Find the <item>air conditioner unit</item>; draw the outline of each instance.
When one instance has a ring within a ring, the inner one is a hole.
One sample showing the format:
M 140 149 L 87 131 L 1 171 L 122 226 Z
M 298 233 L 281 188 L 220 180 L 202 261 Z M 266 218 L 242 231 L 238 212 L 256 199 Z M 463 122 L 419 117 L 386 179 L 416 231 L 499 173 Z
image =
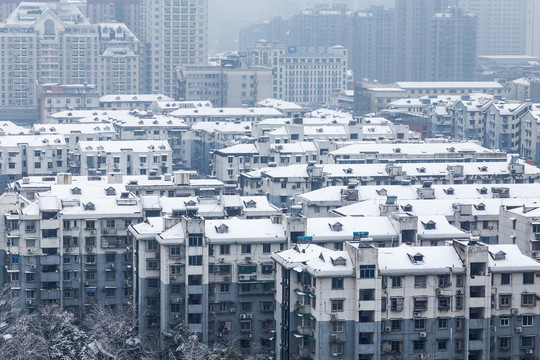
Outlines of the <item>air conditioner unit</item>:
M 115 264 L 114 263 L 110 263 L 108 264 L 109 268 L 114 268 L 115 266 Z
M 214 273 L 218 273 L 220 271 L 220 267 L 218 266 L 213 266 L 213 271 Z
M 436 292 L 436 295 L 441 295 L 442 294 L 442 290 L 438 288 L 437 288 L 435 292 Z
M 424 359 L 424 354 L 417 354 L 416 357 L 416 359 Z
M 491 225 L 489 225 L 488 228 L 489 230 L 493 230 L 493 226 Z
M 459 290 L 459 288 L 456 292 L 457 295 L 462 295 L 462 290 Z
M 388 327 L 385 327 L 384 331 L 388 333 L 389 332 L 391 332 L 391 327 L 387 326 Z
M 176 298 L 175 297 L 175 302 L 180 303 L 182 303 L 183 299 L 180 297 Z
M 426 338 L 427 337 L 427 333 L 425 332 L 420 332 L 419 334 L 420 338 Z
M 253 318 L 253 314 L 246 314 L 246 318 L 248 319 L 252 319 Z
M 87 246 L 86 249 L 87 253 L 88 252 L 92 251 L 92 247 L 91 246 Z
M 246 314 L 240 314 L 240 319 L 246 319 Z
M 226 259 L 222 258 L 219 258 L 219 263 L 224 263 L 224 260 Z
M 245 259 L 246 262 L 251 262 L 252 259 L 250 258 L 252 257 L 246 256 Z
M 96 234 L 96 230 L 90 230 L 91 235 L 92 234 Z
M 251 339 L 253 336 L 252 334 L 247 334 L 247 336 L 246 334 L 247 338 Z
M 170 277 L 170 281 L 175 281 L 176 279 L 176 277 L 171 275 Z
M 36 268 L 37 270 L 37 265 L 31 265 L 31 269 L 35 270 Z
M 175 319 L 179 319 L 180 317 L 180 315 L 178 314 L 174 314 L 173 317 Z
M 533 353 L 533 349 L 526 349 L 525 352 L 527 355 L 532 355 Z
M 515 330 L 516 333 L 522 333 L 522 329 L 523 331 L 522 327 L 516 327 Z
M 129 285 L 129 280 L 124 280 L 124 284 L 127 285 Z
M 236 308 L 232 307 L 231 309 L 230 307 L 230 312 L 232 313 L 236 312 Z
M 331 340 L 338 340 L 339 338 L 340 337 L 336 334 L 331 334 Z
M 510 312 L 511 312 L 512 315 L 517 315 L 519 312 L 520 311 L 516 308 L 512 308 Z
M 27 305 L 32 305 L 33 304 L 33 300 L 27 299 L 26 302 Z

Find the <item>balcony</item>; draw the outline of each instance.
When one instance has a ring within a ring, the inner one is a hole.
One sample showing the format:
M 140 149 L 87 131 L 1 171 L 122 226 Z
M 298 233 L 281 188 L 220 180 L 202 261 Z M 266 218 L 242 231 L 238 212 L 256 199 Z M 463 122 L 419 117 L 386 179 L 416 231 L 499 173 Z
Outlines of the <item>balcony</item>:
M 60 256 L 56 255 L 45 255 L 40 258 L 40 263 L 43 265 L 59 265 L 60 263 Z
M 58 272 L 42 272 L 40 276 L 41 283 L 42 282 L 59 282 L 60 280 L 60 273 Z
M 51 238 L 42 238 L 40 241 L 41 244 L 40 244 L 42 248 L 59 248 L 60 244 L 60 241 L 58 237 L 55 237 Z
M 201 294 L 203 293 L 203 289 L 202 285 L 189 285 L 188 287 L 187 285 L 188 294 Z
M 41 300 L 59 300 L 60 298 L 60 290 L 56 289 L 41 289 L 40 296 Z
M 58 229 L 60 226 L 59 221 L 56 219 L 49 219 L 45 220 L 41 220 L 40 224 L 40 228 L 43 230 L 47 230 Z

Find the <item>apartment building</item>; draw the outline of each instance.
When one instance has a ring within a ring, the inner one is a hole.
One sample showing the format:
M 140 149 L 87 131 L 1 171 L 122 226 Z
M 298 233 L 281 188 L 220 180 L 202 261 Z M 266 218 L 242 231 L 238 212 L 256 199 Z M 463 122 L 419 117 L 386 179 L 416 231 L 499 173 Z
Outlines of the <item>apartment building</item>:
M 202 122 L 245 121 L 254 122 L 258 122 L 264 119 L 274 117 L 280 117 L 284 115 L 279 110 L 272 108 L 254 107 L 248 108 L 238 107 L 224 108 L 206 107 L 202 108 L 181 108 L 171 112 L 171 115 L 182 119 L 187 123 L 191 125 Z
M 186 65 L 181 67 L 177 72 L 177 93 L 174 98 L 195 101 L 210 101 L 215 107 L 230 107 L 253 106 L 264 99 L 272 96 L 272 70 L 268 67 L 245 67 L 239 60 L 228 60 L 222 59 L 219 65 L 211 66 L 193 66 Z
M 19 297 L 27 308 L 34 308 L 48 304 L 58 304 L 77 313 L 94 304 L 118 306 L 132 300 L 132 267 L 133 248 L 127 237 L 127 227 L 132 223 L 140 222 L 142 217 L 138 200 L 125 189 L 124 185 L 95 183 L 89 182 L 75 186 L 71 184 L 71 174 L 58 174 L 58 184 L 52 185 L 50 192 L 37 194 L 34 201 L 22 209 L 11 211 L 5 214 L 6 230 L 6 241 L 8 284 L 14 297 Z
M 170 102 L 174 100 L 167 96 L 160 94 L 140 94 L 135 92 L 131 92 L 132 95 L 119 93 L 101 96 L 99 100 L 101 109 L 112 110 L 138 110 L 145 111 L 149 109 L 153 102 L 160 101 L 166 101 Z
M 174 96 L 176 85 L 175 77 L 178 66 L 190 64 L 194 65 L 207 63 L 208 29 L 208 0 L 198 0 L 166 1 L 158 6 L 151 0 L 140 0 L 140 29 L 139 36 L 145 47 L 145 54 L 144 63 L 141 68 L 141 90 L 147 94 L 161 93 L 167 96 Z
M 87 84 L 83 85 L 64 85 L 56 84 L 54 85 L 43 85 L 41 88 L 41 110 L 40 123 L 45 123 L 45 119 L 51 115 L 62 111 L 71 110 L 80 110 L 99 109 L 99 95 L 96 86 Z
M 72 156 L 73 168 L 79 175 L 93 175 L 113 173 L 120 173 L 128 175 L 136 174 L 139 175 L 151 175 L 156 176 L 172 172 L 172 151 L 170 146 L 166 140 L 138 140 L 136 141 L 110 141 L 106 142 L 94 141 L 79 141 L 79 142 Z
M 268 66 L 272 68 L 273 80 L 273 93 L 272 97 L 300 104 L 316 104 L 321 105 L 329 103 L 331 94 L 339 94 L 346 89 L 347 63 L 347 50 L 342 46 L 333 46 L 326 49 L 302 48 L 290 47 L 286 49 L 282 45 L 259 42 L 247 51 L 247 63 L 252 66 Z
M 526 159 L 534 161 L 536 164 L 540 159 L 539 134 L 539 126 L 540 104 L 532 104 L 531 109 L 522 116 L 520 120 L 520 149 L 519 153 Z
M 485 120 L 486 128 L 486 135 L 484 141 L 485 147 L 493 148 L 512 153 L 519 153 L 521 141 L 521 118 L 531 107 L 531 103 L 525 103 L 506 101 L 508 102 L 500 101 L 491 104 L 486 110 Z
M 117 135 L 112 125 L 108 123 L 82 123 L 77 125 L 71 124 L 34 124 L 31 130 L 31 134 L 44 135 L 57 135 L 62 136 L 70 152 L 74 151 L 79 141 L 110 141 L 116 139 Z
M 429 247 L 413 247 L 402 245 L 396 248 L 373 248 L 368 241 L 345 242 L 343 250 L 331 250 L 309 243 L 309 239 L 292 248 L 271 255 L 276 262 L 276 279 L 280 279 L 275 295 L 276 305 L 276 359 L 393 359 L 397 357 L 411 359 L 428 358 L 433 355 L 451 358 L 483 359 L 493 357 L 522 358 L 533 357 L 538 348 L 535 325 L 539 315 L 536 303 L 537 285 L 535 274 L 540 268 L 537 262 L 522 254 L 516 245 L 484 245 L 475 241 L 453 241 L 449 246 Z M 356 233 L 358 240 L 366 234 Z
M 10 64 L 3 69 L 2 78 L 2 95 L 0 105 L 10 107 L 39 107 L 41 84 L 56 84 L 69 85 L 92 84 L 97 86 L 98 91 L 116 90 L 124 82 L 133 85 L 132 91 L 138 91 L 139 74 L 138 67 L 138 40 L 124 24 L 91 24 L 75 5 L 65 2 L 53 2 L 51 3 L 21 3 L 0 27 L 0 40 L 5 46 L 3 63 Z M 131 50 L 131 58 L 126 63 L 126 58 L 116 57 L 110 58 L 119 47 Z M 122 80 L 117 76 L 122 71 Z
M 410 185 L 421 184 L 429 189 L 432 184 L 475 184 L 482 189 L 488 184 L 521 183 L 534 183 L 539 181 L 539 173 L 537 168 L 516 160 L 508 162 L 495 162 L 487 164 L 483 162 L 469 163 L 431 163 L 387 164 L 328 164 L 316 165 L 312 163 L 305 165 L 292 165 L 280 167 L 270 167 L 239 174 L 239 187 L 242 195 L 267 195 L 271 203 L 278 207 L 291 208 L 293 196 L 335 185 L 347 185 L 351 183 L 362 185 Z
M 517 206 L 500 206 L 500 230 L 499 241 L 503 244 L 516 244 L 523 253 L 536 259 L 540 259 L 540 246 L 539 242 L 540 236 L 540 229 L 538 225 L 538 219 L 539 209 L 535 202 L 527 199 Z
M 140 0 L 86 0 L 86 14 L 89 20 L 93 23 L 111 23 L 109 22 L 123 23 L 135 34 L 139 37 L 140 27 Z

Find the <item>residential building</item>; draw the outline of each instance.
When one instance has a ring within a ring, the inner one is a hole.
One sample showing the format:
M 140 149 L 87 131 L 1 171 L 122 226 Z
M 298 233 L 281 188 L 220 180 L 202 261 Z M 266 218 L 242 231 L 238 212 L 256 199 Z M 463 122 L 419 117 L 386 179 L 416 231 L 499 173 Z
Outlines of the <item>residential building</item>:
M 395 38 L 396 77 L 398 81 L 409 81 L 420 82 L 430 80 L 430 61 L 432 57 L 431 50 L 433 35 L 432 21 L 435 14 L 443 10 L 447 5 L 447 0 L 396 0 L 395 5 L 395 17 L 396 21 L 395 28 L 396 33 Z
M 86 110 L 99 109 L 99 94 L 96 86 L 87 84 L 83 85 L 67 85 L 53 84 L 41 86 L 41 98 L 40 102 L 41 110 L 40 123 L 46 123 L 45 119 L 51 115 L 62 111 L 71 110 Z
M 485 113 L 486 135 L 485 133 L 484 144 L 487 148 L 497 149 L 511 153 L 519 153 L 521 141 L 521 117 L 527 113 L 531 108 L 531 103 L 524 103 L 508 101 L 498 101 L 492 103 L 486 108 Z
M 152 103 L 158 101 L 173 101 L 173 99 L 167 96 L 160 94 L 142 94 L 134 93 L 132 95 L 120 94 L 103 95 L 99 100 L 101 109 L 114 110 L 142 110 L 140 111 L 148 110 Z
M 247 51 L 247 63 L 252 66 L 271 66 L 274 81 L 272 97 L 300 104 L 316 104 L 321 105 L 328 103 L 332 94 L 338 94 L 346 89 L 346 79 L 348 67 L 347 62 L 347 50 L 342 46 L 333 46 L 326 49 L 298 48 L 291 47 L 287 49 L 282 45 L 268 43 L 263 41 L 258 43 Z
M 540 259 L 540 244 L 539 246 L 540 230 L 538 222 L 539 207 L 532 201 L 525 199 L 520 206 L 500 206 L 499 242 L 502 244 L 516 244 L 523 253 L 536 259 Z
M 532 160 L 536 165 L 540 160 L 540 150 L 539 137 L 540 131 L 539 127 L 540 113 L 540 104 L 532 104 L 531 109 L 522 116 L 520 122 L 520 149 L 519 153 L 527 160 Z
M 198 107 L 200 108 L 181 108 L 169 113 L 173 116 L 183 119 L 187 124 L 192 125 L 204 122 L 254 122 L 258 122 L 264 119 L 272 117 L 280 117 L 284 115 L 279 110 L 272 108 L 256 107 L 246 108 L 242 107 L 230 108 Z
M 481 188 L 482 193 L 489 190 L 484 185 L 502 183 L 534 183 L 539 181 L 540 173 L 537 168 L 515 159 L 508 162 L 433 163 L 373 164 L 330 164 L 316 165 L 312 163 L 305 165 L 293 165 L 278 167 L 269 167 L 250 172 L 240 173 L 238 181 L 240 190 L 242 195 L 266 195 L 273 205 L 283 208 L 291 208 L 293 196 L 335 185 L 346 185 L 352 182 L 363 185 L 408 185 L 421 184 L 426 187 L 424 198 L 431 196 L 432 190 L 430 190 L 432 184 L 479 184 L 484 184 Z
M 127 237 L 127 228 L 130 224 L 143 221 L 138 200 L 120 185 L 110 184 L 105 187 L 99 183 L 88 182 L 83 186 L 71 185 L 71 174 L 59 174 L 59 185 L 53 185 L 50 192 L 46 194 L 36 194 L 36 200 L 18 211 L 7 212 L 4 219 L 8 225 L 6 234 L 8 255 L 7 260 L 8 285 L 12 294 L 20 299 L 25 307 L 31 309 L 50 304 L 57 304 L 76 313 L 84 312 L 87 306 L 100 305 L 120 306 L 132 300 L 133 248 Z
M 140 0 L 86 0 L 86 15 L 92 23 L 108 23 L 112 22 L 123 23 L 137 36 L 139 36 L 140 30 Z
M 111 141 L 103 142 L 95 141 L 79 141 L 79 142 L 72 156 L 73 168 L 75 172 L 81 175 L 95 175 L 113 173 L 145 175 L 156 176 L 172 172 L 172 152 L 171 148 L 166 140 Z
M 432 81 L 470 81 L 475 79 L 476 67 L 476 50 L 477 42 L 476 38 L 477 30 L 477 17 L 472 14 L 463 12 L 461 8 L 451 7 L 444 11 L 435 15 L 432 21 L 431 56 L 431 72 L 429 78 Z
M 330 250 L 311 243 L 308 238 L 292 248 L 271 255 L 276 262 L 276 279 L 280 279 L 275 293 L 276 307 L 276 358 L 281 360 L 298 358 L 325 359 L 336 357 L 347 359 L 392 359 L 398 356 L 409 359 L 420 358 L 441 353 L 445 356 L 462 358 L 465 351 L 469 359 L 503 356 L 520 357 L 532 355 L 536 352 L 535 322 L 539 315 L 536 309 L 537 281 L 534 275 L 540 264 L 521 253 L 516 245 L 484 245 L 475 241 L 453 241 L 450 246 L 428 247 L 413 247 L 402 245 L 396 248 L 375 249 L 368 241 L 346 242 L 342 250 Z M 496 341 L 494 346 L 489 346 L 491 337 Z M 357 232 L 357 239 L 366 235 Z
M 220 64 L 216 66 L 194 66 L 186 65 L 179 68 L 177 72 L 178 92 L 174 98 L 192 101 L 210 101 L 215 107 L 229 107 L 254 106 L 261 101 L 272 96 L 272 82 L 273 80 L 271 68 L 259 66 L 255 67 L 248 67 L 242 66 L 239 59 L 222 59 Z
M 478 16 L 478 29 L 477 46 L 479 55 L 522 55 L 526 54 L 528 38 L 534 33 L 532 32 L 528 33 L 528 19 L 534 20 L 533 15 L 528 13 L 533 9 L 529 9 L 527 0 L 506 1 L 502 0 L 461 0 L 458 5 L 465 10 Z M 507 14 L 503 18 L 499 14 Z
M 11 58 L 12 68 L 5 67 L 2 78 L 4 88 L 0 104 L 9 107 L 33 107 L 38 108 L 41 95 L 39 91 L 41 84 L 55 84 L 70 85 L 95 84 L 99 91 L 115 90 L 120 82 L 130 83 L 133 91 L 137 91 L 139 78 L 138 64 L 138 40 L 124 24 L 91 24 L 75 5 L 64 2 L 52 3 L 22 3 L 0 26 L 0 39 L 5 45 L 7 50 L 4 54 L 6 64 Z M 114 48 L 123 48 L 130 49 L 132 56 L 127 63 L 121 58 L 114 60 L 110 58 Z M 107 75 L 106 64 L 111 61 L 118 62 L 110 72 L 119 71 L 119 67 L 127 70 L 122 73 L 123 78 L 121 82 L 115 74 Z
M 208 26 L 208 0 L 168 1 L 158 6 L 151 0 L 140 0 L 140 31 L 139 36 L 145 47 L 143 64 L 141 68 L 141 91 L 150 94 L 160 93 L 170 97 L 174 96 L 176 84 L 175 80 L 177 67 L 181 65 L 188 65 L 205 64 L 207 60 Z

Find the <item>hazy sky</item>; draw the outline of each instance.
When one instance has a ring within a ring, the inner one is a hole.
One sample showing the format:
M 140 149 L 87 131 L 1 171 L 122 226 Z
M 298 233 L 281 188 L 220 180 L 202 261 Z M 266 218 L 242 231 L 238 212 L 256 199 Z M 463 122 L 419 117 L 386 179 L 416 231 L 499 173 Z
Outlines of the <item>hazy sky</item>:
M 347 4 L 350 9 L 356 10 L 374 5 L 384 5 L 388 7 L 393 7 L 394 0 L 209 0 L 209 43 L 210 51 L 215 50 L 219 51 L 228 50 L 236 50 L 232 46 L 232 39 L 237 37 L 238 31 L 242 27 L 259 22 L 277 16 L 287 17 L 293 15 L 300 10 L 307 7 L 312 7 L 317 4 L 328 4 L 332 2 L 335 4 Z

